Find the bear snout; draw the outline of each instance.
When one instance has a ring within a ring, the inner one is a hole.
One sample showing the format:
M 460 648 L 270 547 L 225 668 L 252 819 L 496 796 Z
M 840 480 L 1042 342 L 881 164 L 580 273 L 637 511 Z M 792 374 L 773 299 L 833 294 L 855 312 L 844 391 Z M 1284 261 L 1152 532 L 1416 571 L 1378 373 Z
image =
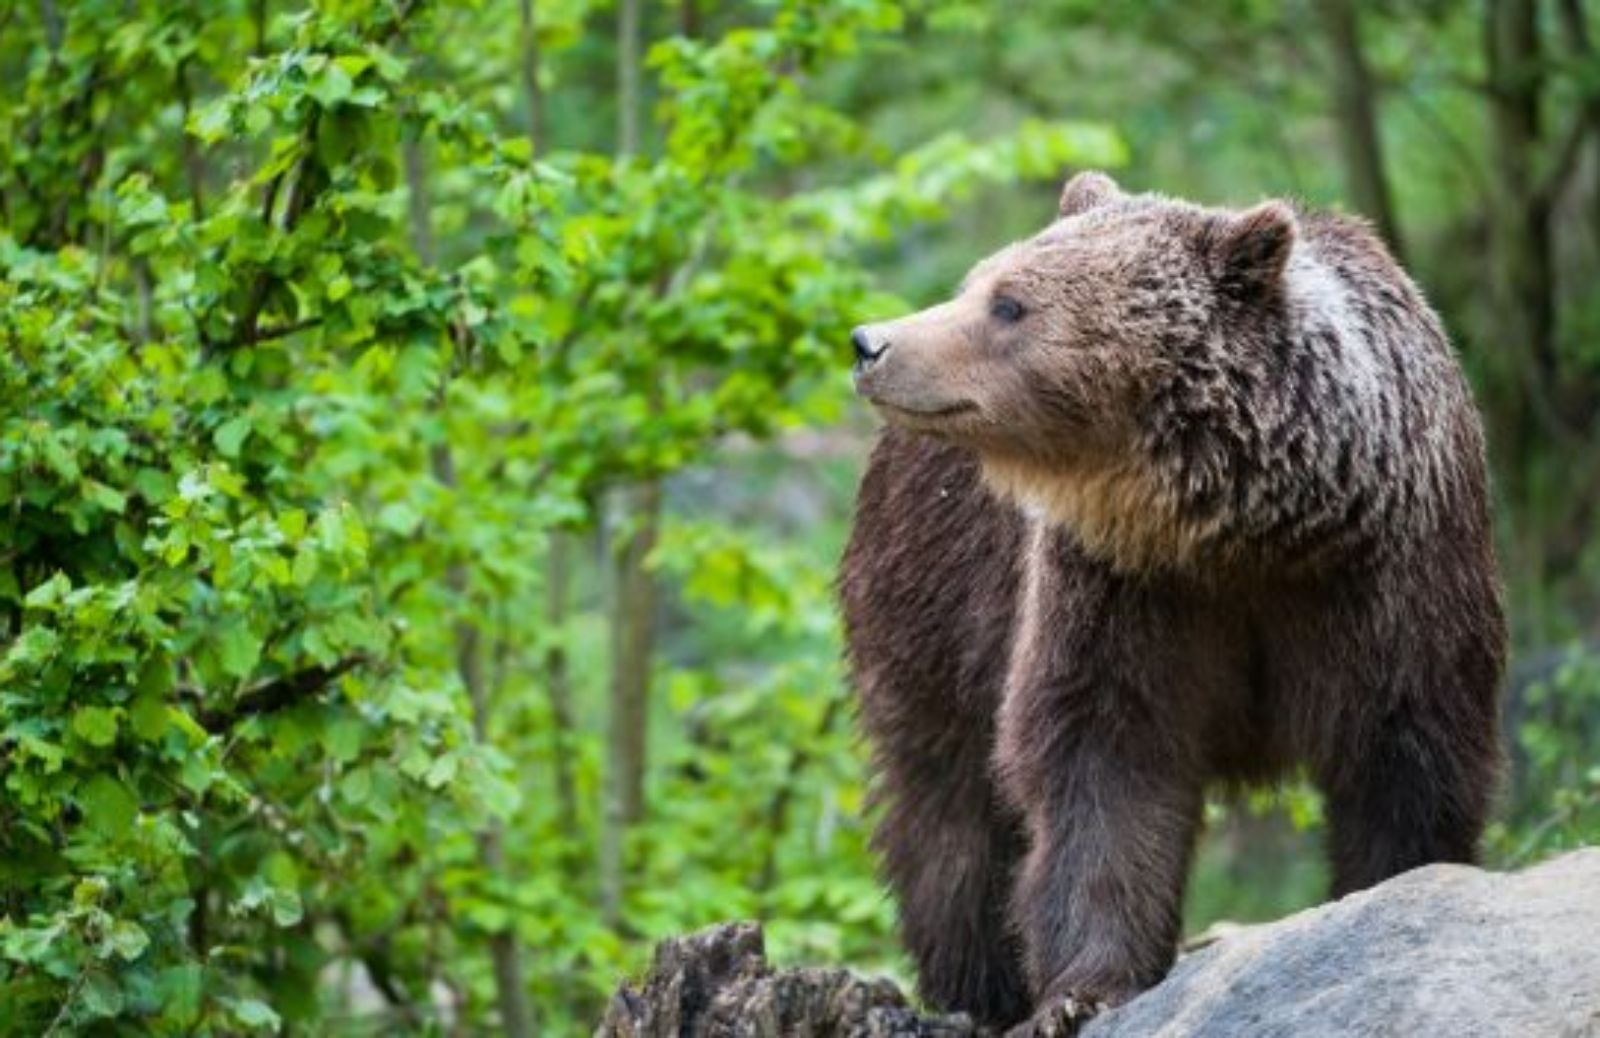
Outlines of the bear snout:
M 961 346 L 958 337 L 951 334 L 948 305 L 895 320 L 858 326 L 850 335 L 855 357 L 853 372 L 856 391 L 892 423 L 929 430 L 937 419 L 942 430 L 951 416 L 976 410 L 976 402 L 955 391 L 950 376 L 960 359 L 951 355 Z

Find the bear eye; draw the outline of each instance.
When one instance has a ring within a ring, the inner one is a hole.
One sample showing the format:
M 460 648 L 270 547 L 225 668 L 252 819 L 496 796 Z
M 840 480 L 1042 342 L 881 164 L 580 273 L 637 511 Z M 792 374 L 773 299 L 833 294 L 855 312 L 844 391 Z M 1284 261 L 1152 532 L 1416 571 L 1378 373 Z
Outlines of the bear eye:
M 1008 296 L 1001 295 L 995 297 L 990 304 L 990 313 L 996 319 L 1006 323 L 1015 323 L 1021 320 L 1026 313 L 1025 307 L 1017 300 Z

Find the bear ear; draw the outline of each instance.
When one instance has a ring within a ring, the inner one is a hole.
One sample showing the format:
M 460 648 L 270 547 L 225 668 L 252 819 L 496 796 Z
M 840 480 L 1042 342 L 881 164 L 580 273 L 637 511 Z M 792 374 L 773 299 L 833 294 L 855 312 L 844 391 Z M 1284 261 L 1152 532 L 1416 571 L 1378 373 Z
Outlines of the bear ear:
M 1120 188 L 1108 175 L 1097 171 L 1087 171 L 1076 174 L 1065 183 L 1058 204 L 1058 218 L 1069 217 L 1104 204 L 1122 196 Z
M 1252 291 L 1275 285 L 1282 277 L 1297 236 L 1297 222 L 1293 209 L 1285 202 L 1273 200 L 1261 204 L 1243 213 L 1220 218 L 1210 237 L 1208 249 L 1213 266 L 1221 283 L 1239 290 Z

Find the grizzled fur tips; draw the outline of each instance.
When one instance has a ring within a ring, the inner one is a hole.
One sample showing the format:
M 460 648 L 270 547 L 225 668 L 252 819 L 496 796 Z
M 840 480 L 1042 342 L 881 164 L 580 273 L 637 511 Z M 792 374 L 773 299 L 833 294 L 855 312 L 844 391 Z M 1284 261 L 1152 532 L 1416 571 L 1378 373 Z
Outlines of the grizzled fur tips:
M 1325 791 L 1336 895 L 1425 863 L 1472 859 L 1500 766 L 1496 700 L 1506 637 L 1490 532 L 1481 424 L 1447 339 L 1424 298 L 1363 223 L 1271 202 L 1238 212 L 1121 191 L 1107 176 L 1083 173 L 1066 184 L 1055 223 L 977 264 L 952 301 L 855 332 L 858 389 L 889 421 L 866 472 L 840 577 L 850 663 L 875 753 L 882 818 L 875 842 L 901 905 L 902 930 L 930 1002 L 999 1024 L 1056 1019 L 1060 1005 L 1117 1004 L 1160 979 L 1175 955 L 1187 869 L 1209 785 L 1271 782 L 1302 766 Z

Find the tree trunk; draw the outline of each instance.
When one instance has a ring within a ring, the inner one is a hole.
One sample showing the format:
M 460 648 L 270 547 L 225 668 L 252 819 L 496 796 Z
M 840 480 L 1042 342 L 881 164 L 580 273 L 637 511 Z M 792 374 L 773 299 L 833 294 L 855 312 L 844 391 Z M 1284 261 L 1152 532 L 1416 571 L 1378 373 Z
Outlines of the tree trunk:
M 197 219 L 205 219 L 204 185 L 206 173 L 204 158 L 193 135 L 186 130 L 193 107 L 193 100 L 188 71 L 190 59 L 180 61 L 174 73 L 176 89 L 180 101 L 182 116 L 181 138 L 180 147 L 193 210 Z
M 619 534 L 623 540 L 615 555 L 615 579 L 611 615 L 611 646 L 612 666 L 607 746 L 608 763 L 602 843 L 602 904 L 607 920 L 619 924 L 625 883 L 624 851 L 626 830 L 641 820 L 644 812 L 644 783 L 647 749 L 650 673 L 654 647 L 655 581 L 644 565 L 657 540 L 661 507 L 661 487 L 658 480 L 650 480 L 619 496 L 618 513 L 633 525 Z
M 533 0 L 520 0 L 520 69 L 523 88 L 528 109 L 527 134 L 533 154 L 537 155 L 541 148 L 544 129 L 543 93 L 539 80 L 540 54 L 534 5 Z
M 625 878 L 626 830 L 643 818 L 644 782 L 648 735 L 650 672 L 654 646 L 655 583 L 644 564 L 656 541 L 661 511 L 661 484 L 655 477 L 616 498 L 616 514 L 622 518 L 622 545 L 615 551 L 611 627 L 612 670 L 609 694 L 606 782 L 601 840 L 601 898 L 603 914 L 612 926 L 621 926 Z M 641 23 L 639 0 L 621 0 L 618 28 L 618 159 L 636 155 L 639 145 Z
M 252 56 L 259 58 L 264 57 L 266 53 L 266 36 L 268 20 L 268 0 L 254 0 L 252 7 L 252 21 L 254 32 L 252 47 Z
M 572 701 L 571 679 L 565 647 L 558 644 L 548 649 L 544 661 L 544 674 L 552 713 L 552 756 L 560 828 L 570 837 L 576 834 L 579 823 L 576 786 L 570 759 L 575 749 L 572 738 L 577 726 Z M 520 0 L 520 70 L 528 113 L 527 135 L 532 155 L 537 155 L 543 142 L 544 124 L 543 95 L 539 79 L 540 57 L 534 0 Z M 552 532 L 548 555 L 545 619 L 549 630 L 560 631 L 567 621 L 570 593 L 573 547 L 571 534 L 559 530 Z
M 520 959 L 520 947 L 513 928 L 508 927 L 490 934 L 489 946 L 502 1034 L 515 1038 L 529 1038 L 532 1034 L 532 1013 L 527 996 Z M 483 672 L 481 632 L 475 622 L 463 619 L 455 623 L 456 661 L 458 675 L 469 695 L 475 739 L 481 746 L 489 742 L 488 724 L 492 706 Z M 489 877 L 500 877 L 505 870 L 503 825 L 490 823 L 476 835 L 481 865 Z M 453 460 L 448 444 L 438 444 L 433 449 L 434 476 L 445 486 L 454 487 L 456 483 Z M 448 582 L 458 598 L 465 596 L 468 582 L 465 566 L 455 565 L 450 568 Z
M 626 158 L 637 154 L 639 147 L 640 62 L 641 42 L 640 0 L 620 0 L 618 31 L 618 131 L 617 154 Z
M 545 676 L 552 714 L 552 748 L 559 822 L 564 834 L 575 835 L 579 824 L 576 787 L 570 758 L 575 749 L 572 738 L 576 728 L 572 699 L 571 677 L 565 646 L 556 643 L 547 651 L 544 663 Z M 561 530 L 553 533 L 549 549 L 546 595 L 546 621 L 549 630 L 559 632 L 567 623 L 574 547 L 572 535 Z
M 650 479 L 634 489 L 631 513 L 635 528 L 627 534 L 619 556 L 617 596 L 612 648 L 614 664 L 613 679 L 614 700 L 621 708 L 621 723 L 617 729 L 621 783 L 622 818 L 626 824 L 634 824 L 643 817 L 648 695 L 655 633 L 656 587 L 654 577 L 645 566 L 658 538 L 662 502 L 660 480 Z
M 480 745 L 488 742 L 491 705 L 482 666 L 482 634 L 463 601 L 470 586 L 466 567 L 458 563 L 448 568 L 447 581 L 458 602 L 454 604 L 460 618 L 454 625 L 457 674 L 469 696 L 474 737 Z M 502 1033 L 510 1038 L 529 1038 L 533 1033 L 533 1016 L 523 978 L 519 943 L 512 928 L 490 934 L 489 945 Z M 403 146 L 403 160 L 410 197 L 408 212 L 413 246 L 424 265 L 433 262 L 433 238 L 427 199 L 426 164 L 419 141 L 407 140 Z M 498 877 L 505 871 L 503 826 L 492 821 L 477 836 L 480 862 L 487 876 Z M 441 442 L 432 446 L 429 457 L 433 474 L 440 484 L 453 490 L 459 484 L 450 443 Z M 439 404 L 442 411 L 444 395 L 441 391 Z
M 1371 219 L 1397 258 L 1403 254 L 1402 241 L 1385 168 L 1374 84 L 1361 47 L 1358 14 L 1353 0 L 1317 0 L 1316 7 L 1333 59 L 1334 112 L 1338 128 L 1348 190 L 1355 207 Z
M 1551 393 L 1557 382 L 1548 200 L 1538 186 L 1535 164 L 1541 141 L 1540 100 L 1544 79 L 1535 0 L 1488 0 L 1486 39 L 1491 150 L 1490 273 L 1491 304 L 1489 358 L 1500 360 L 1503 389 L 1494 400 L 1499 438 L 1514 477 L 1540 433 L 1559 441 L 1563 429 Z
M 64 42 L 66 28 L 64 19 L 54 0 L 40 0 L 39 4 L 41 20 L 45 29 L 47 45 L 53 55 L 58 55 Z

